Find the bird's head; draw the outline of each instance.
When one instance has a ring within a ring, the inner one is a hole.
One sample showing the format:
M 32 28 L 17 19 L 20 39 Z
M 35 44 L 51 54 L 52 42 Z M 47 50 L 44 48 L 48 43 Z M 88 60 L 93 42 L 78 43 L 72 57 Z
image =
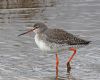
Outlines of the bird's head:
M 18 35 L 19 36 L 26 34 L 33 31 L 33 32 L 38 33 L 40 33 L 46 30 L 47 28 L 47 26 L 43 23 L 39 22 L 41 23 L 35 23 L 33 27 L 29 27 L 29 30 L 28 31 Z
M 35 34 L 36 33 L 40 33 L 46 30 L 47 28 L 47 26 L 43 23 L 36 23 L 36 25 L 35 23 L 33 27 L 34 29 Z

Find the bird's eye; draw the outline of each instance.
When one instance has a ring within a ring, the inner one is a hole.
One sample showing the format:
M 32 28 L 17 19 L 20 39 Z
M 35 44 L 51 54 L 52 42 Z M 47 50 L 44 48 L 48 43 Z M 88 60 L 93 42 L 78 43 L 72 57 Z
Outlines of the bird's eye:
M 36 25 L 35 28 L 39 28 L 39 25 Z

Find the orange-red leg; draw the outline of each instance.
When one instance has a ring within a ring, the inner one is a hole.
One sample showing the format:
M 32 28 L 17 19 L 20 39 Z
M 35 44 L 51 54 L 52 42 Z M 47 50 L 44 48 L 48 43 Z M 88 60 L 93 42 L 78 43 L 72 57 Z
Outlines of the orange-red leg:
M 70 73 L 71 69 L 70 62 L 73 58 L 76 53 L 76 49 L 74 48 L 70 48 L 71 51 L 73 51 L 73 53 L 71 57 L 70 56 L 67 62 L 67 72 Z
M 58 71 L 59 61 L 58 54 L 56 52 L 56 80 L 58 80 Z

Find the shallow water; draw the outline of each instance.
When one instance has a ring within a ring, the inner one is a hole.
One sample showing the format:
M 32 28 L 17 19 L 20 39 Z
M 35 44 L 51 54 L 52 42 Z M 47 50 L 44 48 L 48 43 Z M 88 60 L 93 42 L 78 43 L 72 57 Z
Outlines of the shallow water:
M 70 77 L 68 74 L 66 77 L 66 64 L 65 64 L 68 57 L 67 58 L 68 53 L 59 54 L 60 61 L 59 70 L 59 80 L 100 80 L 100 30 L 100 1 L 96 0 L 55 0 L 54 5 L 55 6 L 46 6 L 35 8 L 24 8 L 4 9 L 0 9 L 0 80 L 54 80 L 55 78 L 55 54 L 46 54 L 37 48 L 37 47 L 34 41 L 34 34 L 28 34 L 20 37 L 16 36 L 25 31 L 26 27 L 34 25 L 34 23 L 40 21 L 46 23 L 49 27 L 54 28 L 61 28 L 82 38 L 85 39 L 92 41 L 92 42 L 93 43 L 86 47 L 79 49 L 71 64 L 72 65 L 72 69 Z

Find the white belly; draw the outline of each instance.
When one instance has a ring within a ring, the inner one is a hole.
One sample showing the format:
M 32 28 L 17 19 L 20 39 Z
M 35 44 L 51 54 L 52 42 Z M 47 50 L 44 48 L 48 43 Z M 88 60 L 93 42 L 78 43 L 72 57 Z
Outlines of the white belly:
M 37 33 L 35 36 L 35 41 L 37 45 L 41 50 L 46 51 L 50 51 L 50 47 L 46 45 L 46 43 L 42 40 L 39 39 Z

